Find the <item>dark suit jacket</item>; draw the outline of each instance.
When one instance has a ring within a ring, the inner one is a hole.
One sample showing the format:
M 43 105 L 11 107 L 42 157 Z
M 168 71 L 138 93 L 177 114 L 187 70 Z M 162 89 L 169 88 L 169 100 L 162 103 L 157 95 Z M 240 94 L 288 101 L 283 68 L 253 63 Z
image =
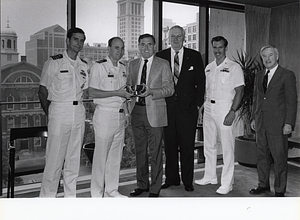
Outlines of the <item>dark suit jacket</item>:
M 263 89 L 263 78 L 266 70 L 257 73 L 255 80 L 254 93 L 253 98 L 253 102 L 252 119 L 256 118 L 255 119 L 255 128 L 258 132 L 262 125 L 262 112 L 265 112 L 264 118 L 266 129 L 269 133 L 274 134 L 282 134 L 284 124 L 288 124 L 294 126 L 295 124 L 297 108 L 297 97 L 296 80 L 295 75 L 293 72 L 278 66 L 269 84 L 265 95 Z
M 166 98 L 167 104 L 172 104 L 176 99 L 181 109 L 184 114 L 189 114 L 196 109 L 197 106 L 201 107 L 204 101 L 205 83 L 205 77 L 203 61 L 200 53 L 194 50 L 183 47 L 183 60 L 177 85 L 175 87 L 175 93 L 170 97 Z M 171 48 L 168 48 L 157 53 L 156 55 L 164 59 L 168 60 L 171 67 Z
M 149 122 L 152 127 L 160 127 L 167 126 L 167 113 L 166 106 L 165 97 L 171 96 L 174 92 L 174 86 L 171 71 L 167 61 L 155 56 L 154 56 L 150 70 L 148 79 L 146 83 L 153 91 L 153 96 L 148 96 L 145 98 L 147 115 Z M 138 77 L 139 69 L 142 61 L 141 57 L 137 59 L 133 60 L 129 63 L 129 75 L 127 81 L 127 85 L 139 85 Z M 135 104 L 136 98 L 134 97 L 131 102 L 131 108 L 130 110 L 131 112 Z

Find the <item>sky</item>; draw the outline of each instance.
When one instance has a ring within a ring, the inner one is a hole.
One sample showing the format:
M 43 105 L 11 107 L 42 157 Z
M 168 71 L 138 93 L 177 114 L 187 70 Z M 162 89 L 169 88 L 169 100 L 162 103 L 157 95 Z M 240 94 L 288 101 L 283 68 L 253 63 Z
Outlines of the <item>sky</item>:
M 1 29 L 5 28 L 9 19 L 9 26 L 18 34 L 18 51 L 22 56 L 25 55 L 25 42 L 30 40 L 30 36 L 44 28 L 57 24 L 67 29 L 66 7 L 67 5 L 65 0 L 1 0 Z M 76 26 L 81 27 L 85 32 L 87 37 L 86 42 L 91 45 L 94 43 L 107 43 L 108 39 L 117 35 L 117 0 L 77 0 L 76 3 L 77 16 L 76 21 Z M 195 21 L 196 19 L 197 8 L 193 6 L 189 6 L 170 3 L 164 3 L 163 17 L 171 19 L 177 24 L 184 25 Z M 146 0 L 144 5 L 145 24 L 144 33 L 152 33 L 152 0 Z

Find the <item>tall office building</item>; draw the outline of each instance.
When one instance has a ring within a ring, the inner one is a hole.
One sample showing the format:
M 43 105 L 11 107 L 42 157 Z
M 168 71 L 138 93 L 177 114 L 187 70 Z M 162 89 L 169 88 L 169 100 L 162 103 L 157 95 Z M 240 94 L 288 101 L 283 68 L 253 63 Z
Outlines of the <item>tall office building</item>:
M 18 57 L 19 53 L 18 52 L 17 41 L 17 37 L 18 37 L 16 33 L 9 25 L 9 21 L 7 21 L 7 26 L 2 30 L 1 31 L 1 66 L 7 65 L 8 64 L 17 63 L 18 61 Z
M 65 50 L 66 46 L 66 30 L 59 25 L 57 24 L 52 26 L 45 28 L 30 36 L 30 41 L 25 42 L 25 51 L 27 59 L 27 62 L 37 66 L 37 67 L 42 68 L 46 60 L 47 61 L 48 60 L 50 56 L 62 53 Z
M 142 34 L 144 34 L 144 4 L 145 0 L 117 0 L 118 8 L 118 13 L 117 20 L 118 18 L 117 27 L 117 35 L 123 39 L 125 44 L 125 53 L 123 58 L 129 60 L 135 58 L 139 56 L 138 45 L 138 37 Z

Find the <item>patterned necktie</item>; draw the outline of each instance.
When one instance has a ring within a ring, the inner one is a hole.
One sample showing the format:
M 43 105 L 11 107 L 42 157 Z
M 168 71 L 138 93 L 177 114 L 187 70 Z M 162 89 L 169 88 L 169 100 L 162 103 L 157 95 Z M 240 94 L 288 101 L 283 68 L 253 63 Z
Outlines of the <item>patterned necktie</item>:
M 176 85 L 179 77 L 180 72 L 179 71 L 179 57 L 178 55 L 179 51 L 177 51 L 174 57 L 174 80 Z
M 147 68 L 147 64 L 148 60 L 146 59 L 145 58 L 143 68 L 142 68 L 141 83 L 139 84 L 143 85 L 142 84 L 146 85 L 146 78 Z M 146 105 L 145 101 L 145 97 L 139 97 L 139 103 L 142 105 Z
M 263 87 L 264 93 L 266 93 L 268 80 L 268 75 L 270 71 L 269 69 L 264 76 L 263 83 Z

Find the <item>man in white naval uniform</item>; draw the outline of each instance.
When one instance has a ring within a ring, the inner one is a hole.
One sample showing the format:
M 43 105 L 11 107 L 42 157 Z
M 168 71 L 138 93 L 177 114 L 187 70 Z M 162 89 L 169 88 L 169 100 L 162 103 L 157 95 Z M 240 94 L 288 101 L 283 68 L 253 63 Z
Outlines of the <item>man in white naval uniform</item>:
M 91 197 L 125 197 L 118 192 L 120 165 L 122 156 L 122 152 L 124 144 L 125 128 L 128 123 L 129 125 L 129 113 L 127 105 L 127 98 L 131 98 L 131 94 L 127 92 L 125 88 L 127 79 L 126 66 L 119 61 L 122 57 L 124 53 L 124 43 L 122 39 L 118 37 L 113 37 L 108 42 L 108 50 L 109 54 L 107 58 L 94 64 L 91 69 L 90 83 L 89 90 L 89 94 L 93 99 L 96 106 L 93 118 L 93 123 L 95 134 L 95 147 L 92 166 L 91 187 Z
M 221 142 L 223 154 L 223 160 L 224 164 L 221 177 L 221 185 L 216 192 L 219 194 L 227 194 L 233 189 L 234 175 L 234 146 L 233 123 L 236 116 L 235 113 L 238 108 L 243 95 L 244 87 L 244 77 L 243 72 L 239 64 L 230 60 L 226 57 L 226 52 L 228 48 L 228 42 L 223 36 L 219 36 L 212 38 L 211 42 L 213 49 L 215 60 L 208 65 L 205 70 L 206 78 L 206 89 L 203 120 L 204 141 L 205 173 L 203 178 L 199 180 L 195 180 L 195 184 L 201 185 L 212 184 L 217 184 L 216 166 L 217 162 L 217 136 L 219 136 Z
M 67 50 L 60 54 L 51 57 L 44 65 L 41 78 L 39 90 L 39 95 L 42 107 L 48 117 L 48 136 L 46 150 L 46 165 L 44 171 L 40 193 L 40 197 L 56 197 L 59 181 L 63 166 L 64 193 L 64 197 L 76 197 L 76 184 L 79 173 L 80 161 L 80 154 L 82 145 L 85 126 L 85 109 L 82 103 L 83 90 L 88 88 L 88 78 L 87 65 L 77 56 L 84 44 L 85 38 L 85 34 L 83 30 L 79 28 L 72 28 L 68 30 L 66 42 L 67 44 Z

